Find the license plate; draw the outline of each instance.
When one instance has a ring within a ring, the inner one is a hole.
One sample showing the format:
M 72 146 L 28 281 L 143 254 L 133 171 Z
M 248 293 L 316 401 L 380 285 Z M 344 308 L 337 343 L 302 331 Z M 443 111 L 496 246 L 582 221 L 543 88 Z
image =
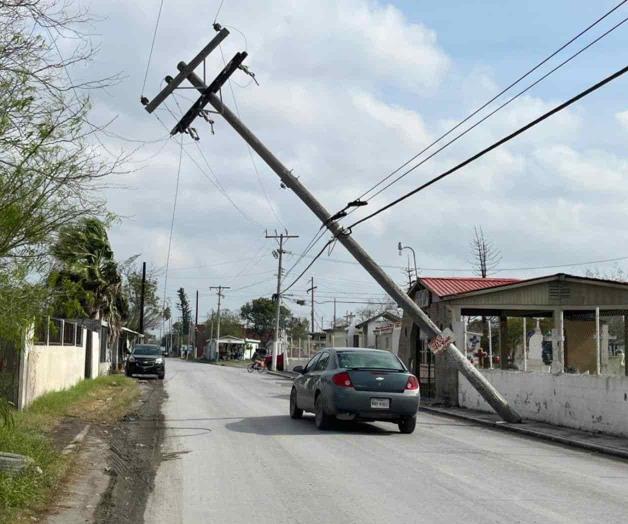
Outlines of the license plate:
M 371 408 L 374 409 L 389 409 L 390 405 L 390 399 L 383 399 L 371 398 Z

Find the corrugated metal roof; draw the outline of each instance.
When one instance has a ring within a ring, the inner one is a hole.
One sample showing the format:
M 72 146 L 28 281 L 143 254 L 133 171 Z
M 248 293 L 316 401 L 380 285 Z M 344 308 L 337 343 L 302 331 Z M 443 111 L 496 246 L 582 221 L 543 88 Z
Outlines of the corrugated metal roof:
M 448 296 L 453 295 L 515 283 L 520 281 L 519 279 L 507 278 L 492 278 L 470 277 L 425 277 L 418 280 L 433 293 L 442 298 Z

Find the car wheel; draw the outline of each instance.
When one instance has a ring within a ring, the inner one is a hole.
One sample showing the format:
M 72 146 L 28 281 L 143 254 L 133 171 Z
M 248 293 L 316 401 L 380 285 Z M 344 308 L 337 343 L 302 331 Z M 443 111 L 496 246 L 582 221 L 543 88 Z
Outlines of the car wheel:
M 293 419 L 298 419 L 302 417 L 303 413 L 302 409 L 298 408 L 297 401 L 297 393 L 295 388 L 293 386 L 290 396 L 290 417 Z
M 334 418 L 327 414 L 324 409 L 323 402 L 322 394 L 318 394 L 315 400 L 315 424 L 318 429 L 322 430 L 329 429 Z
M 160 380 L 164 380 L 165 376 L 165 373 L 158 375 L 158 379 Z
M 400 432 L 404 434 L 409 434 L 413 433 L 416 427 L 416 415 L 411 417 L 404 417 L 398 424 Z

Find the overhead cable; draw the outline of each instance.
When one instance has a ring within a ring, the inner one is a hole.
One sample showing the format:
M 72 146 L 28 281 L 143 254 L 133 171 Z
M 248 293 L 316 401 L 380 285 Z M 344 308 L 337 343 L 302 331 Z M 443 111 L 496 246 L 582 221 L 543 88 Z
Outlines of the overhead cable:
M 482 157 L 486 154 L 539 124 L 548 118 L 561 111 L 583 98 L 623 75 L 628 71 L 628 65 L 619 70 L 549 111 L 512 133 L 501 139 L 457 165 L 405 194 L 384 206 L 355 222 L 349 226 L 349 230 L 358 225 L 378 215 L 405 200 L 411 196 L 450 175 L 469 164 Z
M 362 194 L 357 200 L 360 200 L 389 179 L 435 145 L 488 106 L 538 69 L 590 30 L 609 16 L 628 1 L 628 0 L 623 0 L 573 37 L 553 52 L 515 80 L 489 100 L 472 112 L 466 117 L 432 142 L 411 158 L 378 182 Z

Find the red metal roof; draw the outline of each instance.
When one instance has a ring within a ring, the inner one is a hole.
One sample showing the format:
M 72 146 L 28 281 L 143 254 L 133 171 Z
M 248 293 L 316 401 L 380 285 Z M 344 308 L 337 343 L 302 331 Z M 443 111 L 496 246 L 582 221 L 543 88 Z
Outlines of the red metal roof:
M 442 298 L 451 295 L 455 295 L 463 293 L 515 283 L 520 281 L 519 279 L 507 278 L 492 278 L 470 277 L 425 277 L 419 279 L 422 284 L 433 293 Z

